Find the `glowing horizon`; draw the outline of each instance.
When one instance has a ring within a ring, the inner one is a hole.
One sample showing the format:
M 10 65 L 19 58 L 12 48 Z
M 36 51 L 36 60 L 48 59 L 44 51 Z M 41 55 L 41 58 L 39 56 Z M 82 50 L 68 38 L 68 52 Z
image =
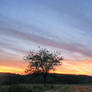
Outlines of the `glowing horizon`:
M 85 63 L 83 64 L 84 63 L 78 64 L 79 62 L 78 63 L 74 62 L 74 64 L 72 61 L 68 61 L 68 62 L 67 64 L 64 60 L 63 62 L 63 65 L 61 66 L 57 66 L 55 69 L 55 71 L 51 70 L 50 71 L 49 73 L 53 73 L 64 74 L 68 74 L 81 75 L 88 75 L 92 76 L 91 68 L 89 67 L 92 66 L 88 64 L 87 66 L 87 63 L 90 63 L 90 61 L 81 61 Z M 25 71 L 26 67 L 19 68 L 13 67 L 1 66 L 0 69 L 0 73 L 12 73 L 24 75 L 26 74 Z M 71 68 L 72 66 L 72 69 L 69 69 L 68 64 Z M 86 66 L 84 69 L 85 64 Z M 90 70 L 90 71 L 87 70 L 91 69 Z M 83 66 L 82 67 L 82 65 L 83 65 Z M 80 72 L 80 70 L 81 70 L 81 71 Z
M 0 73 L 11 73 L 23 75 L 26 75 L 28 73 L 25 73 L 25 69 L 19 68 L 20 69 L 17 68 L 16 70 L 16 68 L 4 66 L 5 67 L 0 67 Z M 80 72 L 74 71 L 68 71 L 70 70 L 66 71 L 68 70 L 60 71 L 52 71 L 52 69 L 49 73 L 63 74 L 67 74 L 80 75 L 87 75 L 92 76 L 92 74 L 86 74 L 85 72 L 81 72 L 80 70 Z

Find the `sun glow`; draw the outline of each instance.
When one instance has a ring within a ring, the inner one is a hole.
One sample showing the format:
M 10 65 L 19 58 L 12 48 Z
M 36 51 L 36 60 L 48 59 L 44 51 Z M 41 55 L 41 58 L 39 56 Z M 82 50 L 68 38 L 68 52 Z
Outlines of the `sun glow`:
M 0 68 L 0 72 L 11 73 L 24 74 L 24 69 L 12 67 L 1 66 Z
M 92 69 L 91 64 L 92 66 L 91 60 L 76 61 L 68 60 L 63 60 L 63 64 L 61 66 L 57 66 L 55 71 L 51 70 L 50 73 L 66 74 L 70 74 L 83 75 L 92 75 L 92 70 L 91 72 Z M 25 69 L 27 66 L 24 62 L 22 66 L 24 67 L 21 67 L 17 66 L 19 67 L 13 66 L 7 66 L 9 65 L 5 66 L 0 66 L 0 72 L 3 72 L 8 73 L 6 72 L 10 73 L 14 73 L 24 75 L 25 74 L 24 70 L 25 72 Z

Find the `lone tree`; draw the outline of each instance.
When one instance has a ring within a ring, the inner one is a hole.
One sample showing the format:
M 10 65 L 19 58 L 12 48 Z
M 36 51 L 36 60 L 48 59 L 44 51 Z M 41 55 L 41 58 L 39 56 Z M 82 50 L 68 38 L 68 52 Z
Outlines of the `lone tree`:
M 26 71 L 26 72 L 31 73 L 38 73 L 42 74 L 42 76 L 44 80 L 44 84 L 46 84 L 47 78 L 47 76 L 50 70 L 55 70 L 55 66 L 60 65 L 61 65 L 61 60 L 63 60 L 62 56 L 60 56 L 57 52 L 53 52 L 53 53 L 46 49 L 42 49 L 40 48 L 37 52 L 33 51 L 30 51 L 28 55 L 26 57 L 25 55 L 25 60 L 29 63 L 27 68 Z

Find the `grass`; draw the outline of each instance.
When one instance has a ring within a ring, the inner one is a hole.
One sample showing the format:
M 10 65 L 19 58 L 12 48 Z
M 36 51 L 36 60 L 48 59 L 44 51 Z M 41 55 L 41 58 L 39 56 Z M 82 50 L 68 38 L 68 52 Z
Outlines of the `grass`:
M 2 86 L 4 85 L 0 86 L 0 92 L 51 92 L 49 91 L 53 92 L 57 92 L 55 91 L 60 92 L 75 92 L 73 90 L 75 90 L 75 91 L 76 92 L 76 90 L 76 89 L 81 90 L 84 92 L 92 92 L 92 86 L 87 86 L 73 85 L 57 85 L 55 84 L 51 85 L 49 84 L 44 87 L 42 84 L 21 84 L 17 85 L 13 85 L 7 86 L 9 85 L 4 86 L 6 85 Z M 83 91 L 84 90 L 86 91 Z
M 39 85 L 41 86 L 35 85 L 12 85 L 10 86 L 0 86 L 0 92 L 45 92 L 46 91 L 54 88 L 54 86 L 50 85 L 43 87 L 45 86 Z
M 4 86 L 6 85 L 2 86 L 4 85 L 0 86 L 0 92 L 92 92 L 92 85 L 56 85 L 58 84 L 51 85 L 47 85 L 44 87 L 43 85 L 39 84 L 34 84 L 36 85 L 32 84 L 34 85 L 30 84 L 22 84 L 18 85 L 14 85 L 8 86 L 9 85 Z
M 62 92 L 68 92 L 68 87 L 66 86 L 62 88 L 61 91 Z

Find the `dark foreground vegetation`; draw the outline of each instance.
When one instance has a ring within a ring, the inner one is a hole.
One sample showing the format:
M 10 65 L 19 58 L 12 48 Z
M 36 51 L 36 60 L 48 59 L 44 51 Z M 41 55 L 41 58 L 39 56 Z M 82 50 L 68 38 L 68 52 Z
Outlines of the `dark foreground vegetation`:
M 42 85 L 44 84 L 44 80 L 41 74 L 35 74 L 21 75 L 15 74 L 5 73 L 1 73 L 0 76 L 0 92 L 92 92 L 92 86 L 89 84 L 92 84 L 92 78 L 91 76 L 81 75 L 69 75 L 53 74 L 49 74 L 47 78 L 47 82 L 46 86 Z
M 5 85 L 20 84 L 43 84 L 44 82 L 43 78 L 41 74 L 35 74 L 21 75 L 15 74 L 5 73 L 1 73 L 0 76 L 0 85 Z M 92 84 L 92 76 L 82 75 L 69 75 L 61 74 L 63 75 L 59 74 L 49 74 L 47 78 L 47 84 Z
M 0 86 L 0 92 L 47 92 L 49 90 L 56 90 L 63 87 L 57 86 L 53 86 L 49 85 L 44 87 L 43 85 L 39 85 L 39 87 L 37 84 L 33 85 L 29 85 L 27 84 L 25 85 L 22 84 L 18 85 L 6 85 Z M 64 89 L 63 88 L 63 90 L 64 90 Z

